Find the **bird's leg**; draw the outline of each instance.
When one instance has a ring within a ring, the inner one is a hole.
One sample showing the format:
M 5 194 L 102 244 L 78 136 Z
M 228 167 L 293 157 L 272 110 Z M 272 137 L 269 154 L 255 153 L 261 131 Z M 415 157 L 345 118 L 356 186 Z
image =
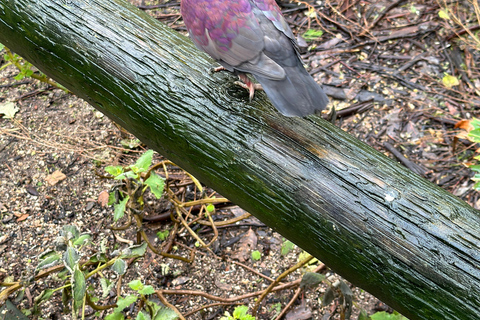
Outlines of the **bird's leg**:
M 237 81 L 234 83 L 246 89 L 249 91 L 249 100 L 251 101 L 253 98 L 255 90 L 263 90 L 262 86 L 259 84 L 254 83 L 250 80 L 246 74 L 241 73 L 237 75 L 241 81 Z

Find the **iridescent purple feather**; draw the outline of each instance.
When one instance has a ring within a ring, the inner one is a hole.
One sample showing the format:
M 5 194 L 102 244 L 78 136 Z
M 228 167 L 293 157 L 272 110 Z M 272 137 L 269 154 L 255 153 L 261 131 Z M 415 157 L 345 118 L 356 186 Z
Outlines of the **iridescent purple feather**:
M 278 6 L 274 0 L 181 0 L 181 10 L 185 24 L 194 43 L 200 48 L 222 64 L 227 70 L 237 73 L 251 73 L 263 87 L 273 104 L 279 111 L 288 116 L 303 116 L 325 108 L 328 99 L 321 89 L 306 71 L 299 57 L 293 33 L 284 19 Z

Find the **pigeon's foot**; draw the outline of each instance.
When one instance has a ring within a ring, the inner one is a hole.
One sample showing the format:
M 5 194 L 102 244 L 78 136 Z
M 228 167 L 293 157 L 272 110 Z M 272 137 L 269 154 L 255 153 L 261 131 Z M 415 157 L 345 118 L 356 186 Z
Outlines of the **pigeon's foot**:
M 254 83 L 250 80 L 246 74 L 239 74 L 238 76 L 241 81 L 236 81 L 235 84 L 240 86 L 245 89 L 249 91 L 249 100 L 251 101 L 253 98 L 255 90 L 263 90 L 262 86 L 260 84 Z

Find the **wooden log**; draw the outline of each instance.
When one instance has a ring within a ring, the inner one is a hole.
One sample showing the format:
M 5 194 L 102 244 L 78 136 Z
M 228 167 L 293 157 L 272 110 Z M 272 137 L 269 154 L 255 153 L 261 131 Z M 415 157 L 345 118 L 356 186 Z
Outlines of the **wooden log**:
M 205 55 L 197 51 L 190 41 L 121 0 L 0 0 L 0 42 L 19 54 L 134 134 L 147 144 L 250 212 L 353 283 L 370 292 L 411 319 L 480 319 L 480 215 L 469 205 L 420 177 L 329 123 L 315 116 L 307 118 L 286 118 L 277 113 L 261 92 L 249 103 L 245 92 L 233 85 L 234 77 L 224 73 L 210 74 L 206 72 L 215 64 Z

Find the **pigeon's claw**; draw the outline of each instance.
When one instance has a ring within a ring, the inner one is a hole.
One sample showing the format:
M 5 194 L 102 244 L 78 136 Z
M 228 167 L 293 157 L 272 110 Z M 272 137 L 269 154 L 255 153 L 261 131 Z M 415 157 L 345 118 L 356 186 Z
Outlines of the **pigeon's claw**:
M 241 81 L 237 81 L 234 83 L 249 91 L 249 100 L 251 101 L 253 98 L 255 90 L 263 90 L 262 86 L 260 84 L 254 83 L 250 80 L 246 74 L 239 74 L 238 76 Z

